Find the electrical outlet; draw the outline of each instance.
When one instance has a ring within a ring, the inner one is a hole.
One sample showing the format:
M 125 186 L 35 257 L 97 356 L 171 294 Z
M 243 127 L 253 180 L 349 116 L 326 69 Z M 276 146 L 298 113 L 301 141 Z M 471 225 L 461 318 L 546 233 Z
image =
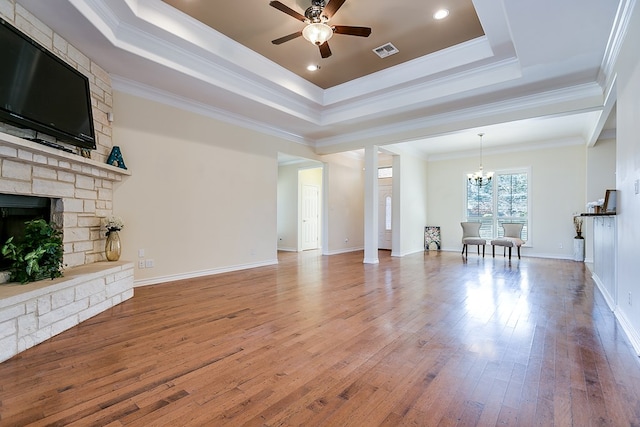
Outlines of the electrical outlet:
M 145 261 L 145 268 L 153 268 L 154 266 L 154 260 L 152 259 L 148 259 L 146 260 Z
M 138 268 L 140 269 L 144 269 L 145 267 L 145 260 L 143 259 L 138 261 Z
M 143 249 L 138 249 L 138 257 L 140 258 L 144 258 L 145 254 L 145 250 Z
M 345 238 L 344 241 L 346 243 L 348 243 L 349 239 L 347 238 Z

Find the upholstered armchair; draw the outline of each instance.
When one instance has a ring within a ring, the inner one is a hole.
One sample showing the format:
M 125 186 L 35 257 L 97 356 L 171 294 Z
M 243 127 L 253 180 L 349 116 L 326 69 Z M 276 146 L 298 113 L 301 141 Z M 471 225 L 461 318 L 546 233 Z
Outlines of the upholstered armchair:
M 480 246 L 482 246 L 482 255 L 484 258 L 485 252 L 486 239 L 480 237 L 480 229 L 482 224 L 479 222 L 461 222 L 461 226 L 463 230 L 462 242 L 463 246 L 462 251 L 462 255 L 468 255 L 468 245 L 477 245 L 478 255 L 480 254 Z
M 525 242 L 521 239 L 521 235 L 523 227 L 523 224 L 509 223 L 503 223 L 502 225 L 504 232 L 503 237 L 491 240 L 493 258 L 495 255 L 495 246 L 503 246 L 503 256 L 506 256 L 506 250 L 508 247 L 509 257 L 509 261 L 511 258 L 512 250 L 513 246 L 517 248 L 518 259 L 521 259 L 520 248 Z

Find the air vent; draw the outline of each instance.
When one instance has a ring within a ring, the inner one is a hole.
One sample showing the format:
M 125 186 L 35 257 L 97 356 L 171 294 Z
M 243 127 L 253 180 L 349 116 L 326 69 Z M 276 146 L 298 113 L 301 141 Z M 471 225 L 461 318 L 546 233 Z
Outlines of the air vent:
M 391 43 L 387 43 L 383 45 L 374 49 L 373 48 L 373 52 L 377 54 L 380 58 L 384 58 L 397 53 L 400 51 Z

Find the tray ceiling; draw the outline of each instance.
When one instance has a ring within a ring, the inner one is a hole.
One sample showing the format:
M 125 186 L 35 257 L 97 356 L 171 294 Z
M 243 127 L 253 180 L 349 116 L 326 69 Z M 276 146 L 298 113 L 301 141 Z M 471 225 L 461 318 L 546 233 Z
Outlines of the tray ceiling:
M 600 135 L 615 105 L 612 64 L 632 0 L 549 0 L 504 2 L 492 0 L 404 0 L 400 2 L 347 0 L 331 20 L 333 24 L 372 27 L 370 38 L 336 35 L 329 41 L 333 55 L 322 61 L 317 48 L 300 37 L 275 47 L 270 40 L 300 30 L 305 24 L 269 6 L 268 0 L 233 2 L 217 0 L 19 0 L 20 4 L 111 74 L 115 90 L 130 92 L 299 143 L 310 145 L 319 153 L 354 150 L 373 144 L 410 150 L 424 157 L 446 155 L 476 155 L 478 132 L 484 132 L 486 150 L 563 140 L 592 145 Z M 391 42 L 401 53 L 380 60 L 370 49 Z M 452 12 L 447 19 L 435 23 L 430 16 L 441 4 Z M 302 14 L 308 2 L 300 0 L 280 0 Z M 320 63 L 321 69 L 312 75 L 305 70 L 309 63 Z
M 447 0 L 446 7 L 451 14 L 443 20 L 434 20 L 433 15 L 444 3 L 439 0 L 403 0 L 403 2 L 347 0 L 328 23 L 334 25 L 371 26 L 372 32 L 368 38 L 335 34 L 329 41 L 333 55 L 325 59 L 321 58 L 317 47 L 301 37 L 279 45 L 272 44 L 271 40 L 302 30 L 305 24 L 270 6 L 268 0 L 243 0 L 240 8 L 237 2 L 219 1 L 163 0 L 168 4 L 316 85 L 324 89 L 335 86 L 414 59 L 448 48 L 484 35 L 483 30 L 471 0 Z M 381 58 L 373 52 L 373 49 L 391 42 L 399 50 L 397 54 Z M 303 15 L 311 1 L 282 0 L 283 4 Z M 307 65 L 319 65 L 320 69 L 316 71 L 307 71 Z

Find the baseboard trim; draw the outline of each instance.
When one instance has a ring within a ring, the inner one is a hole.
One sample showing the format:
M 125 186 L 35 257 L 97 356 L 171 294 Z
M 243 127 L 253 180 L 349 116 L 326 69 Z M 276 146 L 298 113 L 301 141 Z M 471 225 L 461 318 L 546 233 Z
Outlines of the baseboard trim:
M 609 293 L 604 284 L 596 274 L 592 272 L 592 278 L 601 294 L 605 300 L 610 310 L 615 313 L 616 309 L 616 303 L 613 298 Z
M 640 356 L 640 336 L 633 326 L 631 322 L 627 318 L 623 311 L 617 308 L 614 310 L 614 314 L 621 326 L 625 334 L 629 340 L 636 353 L 636 355 Z
M 273 260 L 269 260 L 259 263 L 243 264 L 199 271 L 164 276 L 160 276 L 148 279 L 134 280 L 134 288 L 139 287 L 146 286 L 175 281 L 188 279 L 230 272 L 243 270 L 278 264 L 278 259 Z
M 628 319 L 623 311 L 619 307 L 616 302 L 606 289 L 603 283 L 595 273 L 592 276 L 598 290 L 605 300 L 607 305 L 614 315 L 621 327 L 625 335 L 629 340 L 637 355 L 640 356 L 640 335 L 633 325 Z
M 337 250 L 329 251 L 323 251 L 322 255 L 334 255 L 359 251 L 363 251 L 365 247 L 355 247 L 351 248 L 346 248 Z

